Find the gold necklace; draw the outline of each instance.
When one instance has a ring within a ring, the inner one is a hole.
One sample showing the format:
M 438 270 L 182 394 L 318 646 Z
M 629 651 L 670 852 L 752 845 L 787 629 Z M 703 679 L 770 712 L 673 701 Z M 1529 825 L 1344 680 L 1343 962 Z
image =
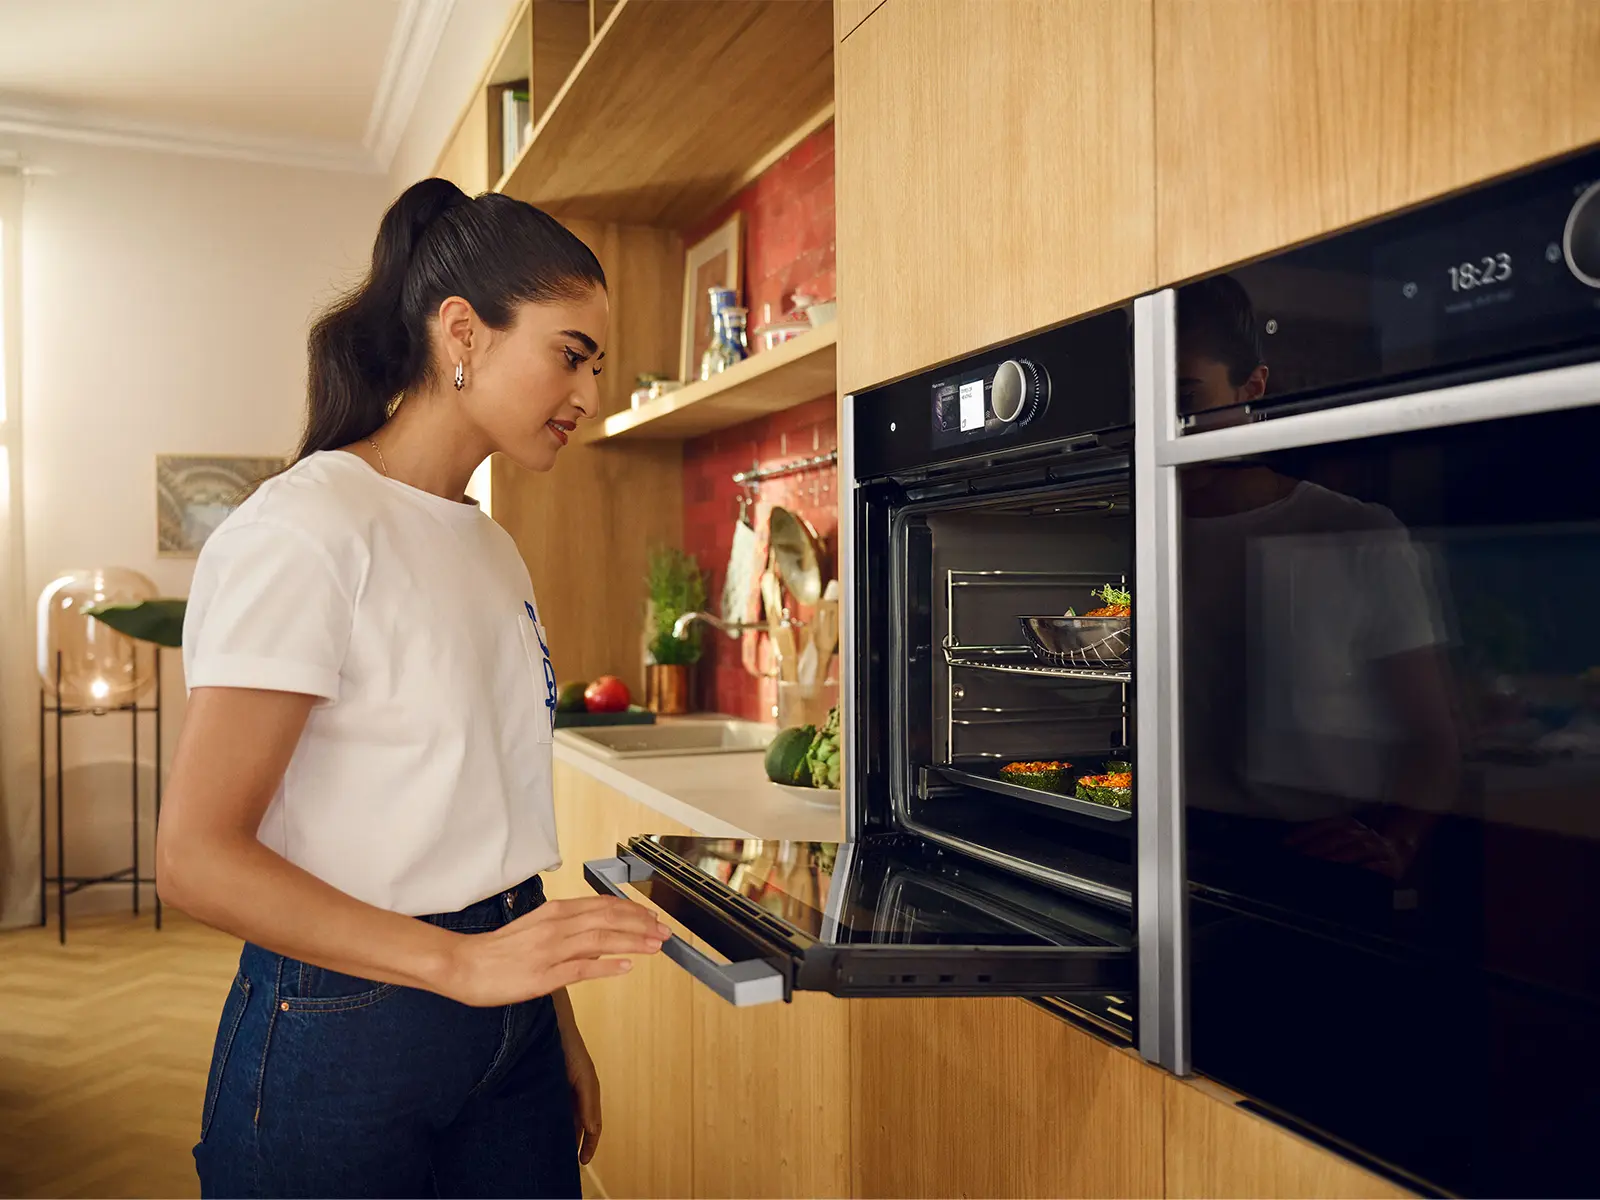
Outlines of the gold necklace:
M 386 465 L 381 449 L 376 441 L 374 437 L 369 436 L 367 440 L 377 456 L 379 465 L 382 472 L 385 477 L 391 477 Z

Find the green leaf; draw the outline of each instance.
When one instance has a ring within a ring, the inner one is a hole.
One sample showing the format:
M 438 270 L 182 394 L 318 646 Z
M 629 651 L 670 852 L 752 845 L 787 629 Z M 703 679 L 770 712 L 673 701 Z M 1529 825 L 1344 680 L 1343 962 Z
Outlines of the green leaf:
M 661 665 L 691 665 L 699 661 L 701 654 L 701 648 L 697 641 L 691 638 L 680 639 L 673 636 L 670 631 L 656 634 L 649 643 L 650 656 L 654 663 Z
M 187 600 L 179 598 L 167 598 L 139 602 L 101 605 L 85 610 L 87 614 L 129 637 L 172 648 L 181 648 Z
M 650 607 L 652 653 L 658 663 L 671 664 L 692 663 L 699 659 L 699 631 L 695 628 L 684 640 L 673 637 L 674 625 L 683 614 L 704 610 L 706 602 L 706 583 L 696 558 L 685 550 L 659 545 L 650 552 L 647 573 L 647 588 Z M 692 657 L 682 657 L 687 651 L 675 649 L 667 641 L 692 646 Z M 659 641 L 668 657 L 662 657 L 653 649 Z

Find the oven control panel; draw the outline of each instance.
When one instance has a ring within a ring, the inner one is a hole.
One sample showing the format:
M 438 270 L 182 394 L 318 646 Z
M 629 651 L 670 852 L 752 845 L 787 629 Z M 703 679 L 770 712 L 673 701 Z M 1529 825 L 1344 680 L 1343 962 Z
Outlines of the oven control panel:
M 933 444 L 941 447 L 1003 434 L 1011 429 L 1026 426 L 1043 412 L 1049 400 L 1050 378 L 1044 367 L 1026 358 L 1009 358 L 995 366 L 985 366 L 935 381 L 931 387 Z
M 1180 415 L 1191 428 L 1294 410 L 1305 404 L 1336 405 L 1391 394 L 1427 377 L 1463 380 L 1513 372 L 1529 360 L 1578 361 L 1600 356 L 1600 150 L 1599 145 L 1184 285 L 1177 290 Z
M 1031 335 L 1002 347 L 848 398 L 855 425 L 857 479 L 869 479 L 925 470 L 976 456 L 999 458 L 1018 452 L 1031 452 L 1051 443 L 1127 427 L 1131 421 L 1131 308 L 1121 306 Z
M 1600 289 L 1600 181 L 1587 188 L 1573 205 L 1566 222 L 1563 235 L 1563 250 L 1566 263 L 1576 278 L 1588 287 Z

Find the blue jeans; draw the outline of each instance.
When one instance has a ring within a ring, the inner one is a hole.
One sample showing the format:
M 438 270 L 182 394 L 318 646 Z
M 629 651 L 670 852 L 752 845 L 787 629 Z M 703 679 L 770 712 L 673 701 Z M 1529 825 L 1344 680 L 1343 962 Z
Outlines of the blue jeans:
M 341 975 L 246 944 L 221 1016 L 195 1151 L 202 1191 L 205 1197 L 499 1197 L 578 1197 L 580 1186 L 571 1098 L 553 1005 L 548 996 L 505 1008 L 472 1008 L 428 992 Z M 460 933 L 479 933 L 498 928 L 543 903 L 539 879 L 453 914 L 421 918 Z

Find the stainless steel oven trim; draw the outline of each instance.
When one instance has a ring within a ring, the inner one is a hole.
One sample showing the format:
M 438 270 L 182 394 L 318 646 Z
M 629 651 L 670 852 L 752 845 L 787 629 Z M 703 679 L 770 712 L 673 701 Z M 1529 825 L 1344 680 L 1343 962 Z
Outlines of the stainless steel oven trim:
M 1371 437 L 1600 404 L 1600 362 L 1594 362 L 1416 392 L 1342 407 L 1280 417 L 1240 426 L 1178 437 L 1175 425 L 1175 397 L 1164 401 L 1156 416 L 1161 421 L 1154 447 L 1156 464 L 1167 467 Z M 1136 431 L 1145 419 L 1136 399 Z M 1135 303 L 1137 348 L 1140 303 Z
M 855 867 L 855 841 L 849 840 L 839 844 L 831 879 L 828 898 L 825 905 L 821 929 L 821 941 L 828 944 L 835 944 L 842 941 L 843 918 L 846 907 L 846 897 L 851 889 L 851 877 Z
M 1179 574 L 1180 555 L 1177 471 L 1161 454 L 1177 440 L 1176 293 L 1169 289 L 1134 301 L 1134 420 L 1135 590 L 1134 604 L 1137 758 L 1135 923 L 1138 937 L 1138 1045 L 1142 1056 L 1180 1075 L 1189 1071 L 1186 873 L 1181 782 Z
M 1115 887 L 1034 864 L 993 850 L 962 838 L 936 830 L 902 814 L 900 819 L 904 828 L 931 842 L 935 842 L 961 851 L 973 857 L 1010 871 L 1117 908 L 1130 908 L 1133 899 L 1128 892 Z
M 845 840 L 853 840 L 860 835 L 863 804 L 858 794 L 860 775 L 856 766 L 863 751 L 863 734 L 854 721 L 856 666 L 856 611 L 855 565 L 859 532 L 856 527 L 855 426 L 855 397 L 847 393 L 842 398 L 839 417 L 838 476 L 837 493 L 841 499 L 839 518 L 839 578 L 842 602 L 840 606 L 840 685 L 838 693 L 845 750 L 842 767 L 842 800 Z

